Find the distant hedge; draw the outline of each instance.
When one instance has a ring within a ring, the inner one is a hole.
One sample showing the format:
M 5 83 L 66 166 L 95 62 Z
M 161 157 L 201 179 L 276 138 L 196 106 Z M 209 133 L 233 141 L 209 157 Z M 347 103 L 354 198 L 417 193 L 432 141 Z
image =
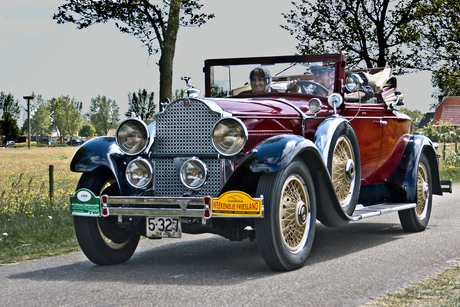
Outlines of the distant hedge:
M 48 145 L 47 143 L 43 143 L 31 142 L 30 145 L 32 147 L 70 147 L 65 143 L 51 143 L 54 145 Z M 16 148 L 21 148 L 28 147 L 28 144 L 26 143 L 17 143 L 11 147 Z

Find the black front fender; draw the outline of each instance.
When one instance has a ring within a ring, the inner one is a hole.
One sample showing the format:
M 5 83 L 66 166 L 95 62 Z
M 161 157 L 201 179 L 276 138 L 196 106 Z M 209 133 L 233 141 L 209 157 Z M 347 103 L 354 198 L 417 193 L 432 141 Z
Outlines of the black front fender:
M 70 167 L 71 171 L 76 172 L 84 172 L 84 173 L 93 171 L 100 167 L 106 167 L 114 174 L 123 195 L 129 195 L 132 193 L 132 189 L 126 182 L 124 174 L 125 164 L 126 166 L 125 156 L 119 149 L 115 142 L 115 138 L 113 137 L 104 136 L 92 139 L 86 142 L 77 150 L 72 159 Z
M 101 166 L 106 166 L 116 174 L 117 174 L 118 164 L 123 163 L 121 159 L 123 155 L 119 149 L 115 142 L 115 138 L 106 136 L 94 138 L 86 142 L 77 150 L 72 159 L 70 167 L 71 171 L 76 172 L 89 172 Z
M 313 176 L 317 202 L 317 217 L 325 226 L 334 227 L 342 226 L 348 223 L 349 219 L 343 211 L 337 198 L 328 172 L 321 155 L 316 146 L 312 141 L 296 135 L 281 135 L 269 138 L 262 142 L 251 151 L 243 160 L 227 182 L 221 193 L 231 190 L 241 190 L 246 192 L 254 197 L 260 197 L 256 193 L 258 183 L 260 176 L 264 173 L 269 173 L 281 171 L 291 163 L 293 159 L 297 157 L 301 158 L 308 168 Z

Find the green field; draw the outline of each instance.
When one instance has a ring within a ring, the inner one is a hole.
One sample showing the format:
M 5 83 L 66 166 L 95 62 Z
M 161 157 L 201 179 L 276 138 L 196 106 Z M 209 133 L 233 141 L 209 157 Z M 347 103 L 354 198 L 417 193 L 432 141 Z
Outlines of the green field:
M 74 251 L 79 249 L 73 229 L 73 220 L 68 207 L 69 194 L 75 190 L 80 174 L 72 173 L 69 168 L 71 159 L 77 148 L 73 147 L 35 147 L 30 149 L 24 148 L 0 148 L 0 263 L 11 263 Z M 53 165 L 54 171 L 54 192 L 50 199 L 49 165 Z

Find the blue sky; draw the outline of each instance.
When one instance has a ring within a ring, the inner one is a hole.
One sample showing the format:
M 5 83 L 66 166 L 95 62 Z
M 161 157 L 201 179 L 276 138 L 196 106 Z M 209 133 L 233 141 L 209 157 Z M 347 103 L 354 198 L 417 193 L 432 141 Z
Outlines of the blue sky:
M 120 33 L 112 23 L 95 25 L 83 30 L 77 30 L 74 24 L 58 25 L 52 18 L 58 7 L 65 0 L 1 0 L 0 5 L 0 91 L 11 93 L 25 106 L 24 95 L 41 94 L 45 99 L 68 95 L 84 103 L 84 113 L 88 111 L 91 98 L 100 94 L 117 101 L 121 116 L 128 108 L 127 94 L 143 87 L 158 94 L 159 74 L 157 66 L 158 56 L 154 55 L 149 58 L 146 50 L 136 38 Z M 203 77 L 202 69 L 205 59 L 227 57 L 285 55 L 294 54 L 297 41 L 278 25 L 286 24 L 281 14 L 292 9 L 291 0 L 270 1 L 268 6 L 266 0 L 200 0 L 203 5 L 203 12 L 216 14 L 216 18 L 199 28 L 185 28 L 180 30 L 177 43 L 174 70 L 173 89 L 185 87 L 180 77 L 186 75 L 192 77 L 192 84 L 203 89 Z M 422 72 L 398 77 L 398 89 L 404 92 L 406 97 L 406 107 L 427 112 L 430 104 L 434 101 L 431 95 L 434 90 L 431 86 L 430 73 Z

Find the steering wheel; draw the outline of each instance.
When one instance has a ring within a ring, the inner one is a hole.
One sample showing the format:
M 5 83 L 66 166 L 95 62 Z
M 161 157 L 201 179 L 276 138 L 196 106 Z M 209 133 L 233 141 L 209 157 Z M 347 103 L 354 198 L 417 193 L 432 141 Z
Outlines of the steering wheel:
M 303 80 L 301 81 L 297 81 L 296 84 L 301 87 L 301 92 L 304 93 L 312 94 L 317 95 L 328 96 L 329 92 L 327 88 L 326 88 L 322 85 L 316 82 L 307 80 Z

